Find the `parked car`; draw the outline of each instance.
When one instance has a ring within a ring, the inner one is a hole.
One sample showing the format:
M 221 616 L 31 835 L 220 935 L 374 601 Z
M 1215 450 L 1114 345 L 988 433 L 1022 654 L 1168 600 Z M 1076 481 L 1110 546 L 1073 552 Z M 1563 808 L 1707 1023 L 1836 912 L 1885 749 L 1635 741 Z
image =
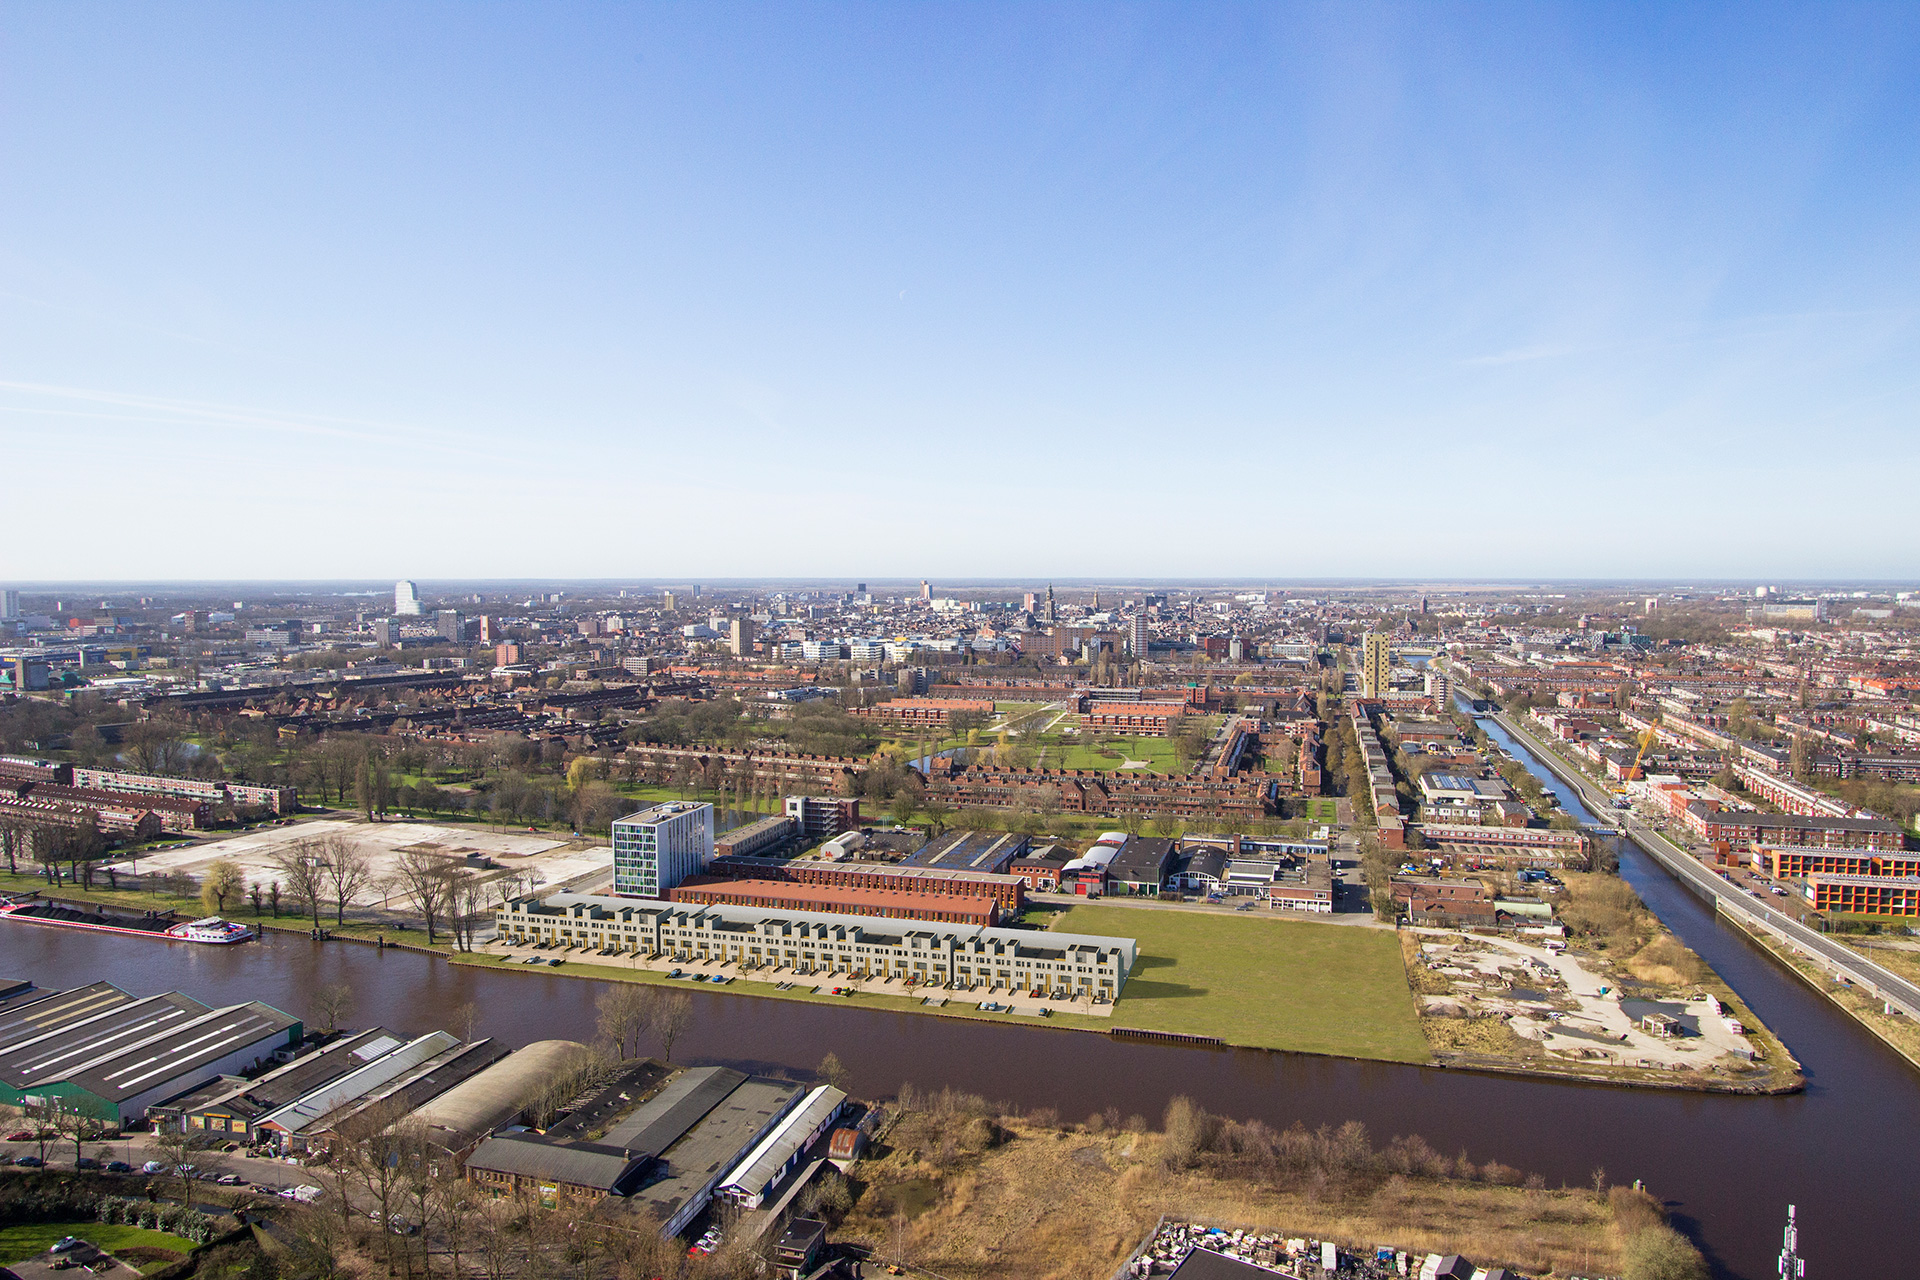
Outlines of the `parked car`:
M 0 1151 L 0 1167 L 11 1166 L 14 1162 L 14 1158 L 9 1154 Z
M 101 1166 L 99 1161 L 92 1157 L 79 1157 L 75 1163 L 76 1170 L 98 1170 Z
M 242 1185 L 244 1180 L 232 1173 L 226 1173 L 218 1176 L 215 1180 L 218 1185 L 227 1186 L 233 1186 Z
M 151 1175 L 165 1172 L 166 1167 L 163 1162 L 156 1160 L 147 1160 L 141 1167 L 141 1173 Z
M 132 1173 L 132 1166 L 127 1162 L 119 1160 L 111 1160 L 105 1166 L 106 1171 L 114 1173 Z
M 84 1242 L 72 1235 L 63 1237 L 52 1246 L 50 1252 L 57 1254 L 66 1253 L 76 1248 Z
M 43 1167 L 44 1163 L 39 1157 L 29 1154 L 16 1157 L 14 1162 L 17 1166 L 33 1168 Z

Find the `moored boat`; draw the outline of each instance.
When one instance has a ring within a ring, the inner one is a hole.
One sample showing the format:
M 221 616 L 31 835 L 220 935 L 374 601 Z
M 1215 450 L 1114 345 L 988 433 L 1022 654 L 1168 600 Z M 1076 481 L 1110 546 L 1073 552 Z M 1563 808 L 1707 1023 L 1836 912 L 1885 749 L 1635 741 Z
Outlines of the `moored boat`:
M 221 945 L 242 942 L 254 937 L 254 930 L 250 927 L 214 916 L 176 925 L 166 930 L 167 936 L 178 940 Z

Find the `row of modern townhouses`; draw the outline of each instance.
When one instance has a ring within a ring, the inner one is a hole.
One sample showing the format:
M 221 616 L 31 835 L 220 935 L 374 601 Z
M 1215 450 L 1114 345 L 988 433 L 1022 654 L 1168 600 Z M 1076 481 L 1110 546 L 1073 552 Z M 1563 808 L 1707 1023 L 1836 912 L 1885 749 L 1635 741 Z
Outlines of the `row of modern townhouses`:
M 725 905 L 703 906 L 641 902 L 629 898 L 561 893 L 544 898 L 535 895 L 510 900 L 497 912 L 497 938 L 519 945 L 542 943 L 608 948 L 651 958 L 734 963 L 746 968 L 790 969 L 796 972 L 898 979 L 968 988 L 1000 986 L 1117 999 L 1134 965 L 1136 944 L 1132 939 L 918 921 L 903 921 Z

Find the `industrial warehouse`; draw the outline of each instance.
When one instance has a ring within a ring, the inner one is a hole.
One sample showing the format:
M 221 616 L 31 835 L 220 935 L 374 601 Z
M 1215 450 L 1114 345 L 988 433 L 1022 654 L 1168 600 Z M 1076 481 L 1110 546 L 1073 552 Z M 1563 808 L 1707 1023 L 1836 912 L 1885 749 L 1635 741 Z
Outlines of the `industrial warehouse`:
M 735 905 L 677 906 L 613 896 L 561 894 L 510 899 L 497 913 L 496 940 L 507 945 L 583 946 L 660 962 L 704 960 L 740 966 L 899 980 L 967 989 L 994 987 L 1117 999 L 1134 965 L 1133 939 L 916 921 L 887 925 L 874 917 L 762 909 Z
M 844 1091 L 713 1066 L 681 1069 L 646 1058 L 593 1069 L 591 1089 L 534 1128 L 527 1127 L 527 1098 L 547 1079 L 581 1071 L 589 1051 L 576 1041 L 542 1040 L 516 1053 L 488 1038 L 465 1042 L 443 1030 L 410 1037 L 382 1028 L 306 1035 L 299 1021 L 255 1002 L 213 1010 L 177 991 L 142 999 L 104 981 L 64 993 L 0 981 L 0 1098 L 28 1109 L 56 1106 L 122 1129 L 141 1124 L 300 1161 L 325 1160 L 367 1132 L 402 1122 L 459 1164 L 476 1188 L 554 1206 L 566 1201 L 633 1212 L 671 1238 L 719 1202 L 733 1218 L 786 1203 L 823 1164 L 850 1104 Z M 854 1152 L 858 1139 L 843 1133 L 840 1146 Z M 781 1220 L 763 1213 L 757 1230 Z
M 64 993 L 27 989 L 0 1001 L 0 1103 L 26 1107 L 58 1105 L 116 1126 L 143 1119 L 149 1107 L 224 1073 L 256 1068 L 301 1044 L 302 1022 L 257 1000 L 215 1009 L 177 991 L 140 999 L 107 982 Z

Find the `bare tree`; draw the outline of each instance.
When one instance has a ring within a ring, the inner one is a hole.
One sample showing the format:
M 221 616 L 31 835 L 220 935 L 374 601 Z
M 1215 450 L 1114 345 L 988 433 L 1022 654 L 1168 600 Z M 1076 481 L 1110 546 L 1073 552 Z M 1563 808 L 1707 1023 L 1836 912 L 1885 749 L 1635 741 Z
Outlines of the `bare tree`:
M 336 926 L 344 926 L 344 908 L 372 880 L 372 865 L 367 855 L 347 839 L 336 835 L 327 838 L 321 845 L 325 885 L 336 912 Z
M 344 982 L 321 987 L 312 995 L 314 1018 L 323 1024 L 322 1029 L 328 1032 L 336 1030 L 341 1022 L 351 1017 L 355 999 L 352 987 Z
M 411 850 L 402 854 L 397 865 L 396 874 L 400 887 L 413 907 L 423 916 L 429 946 L 434 945 L 437 925 L 455 888 L 457 876 L 443 860 L 423 850 Z
M 277 884 L 281 884 L 298 905 L 310 913 L 315 930 L 321 926 L 321 911 L 327 895 L 326 872 L 319 849 L 313 841 L 303 840 L 273 853 L 269 859 L 280 874 Z
M 649 1030 L 662 1046 L 662 1059 L 670 1063 L 673 1045 L 693 1024 L 693 1003 L 690 996 L 681 992 L 670 992 L 657 995 L 648 1022 Z
M 634 983 L 621 982 L 609 987 L 596 998 L 598 1033 L 614 1047 L 620 1060 L 625 1060 L 631 1051 L 637 1057 L 641 1038 L 651 1025 L 659 993 L 653 988 Z
M 83 1154 L 83 1143 L 99 1130 L 99 1122 L 81 1109 L 77 1099 L 56 1098 L 49 1101 L 46 1118 L 48 1125 L 60 1138 L 73 1144 L 76 1167 Z
M 455 1007 L 448 1016 L 447 1029 L 461 1038 L 463 1042 L 472 1043 L 479 1018 L 479 1005 L 470 999 Z

